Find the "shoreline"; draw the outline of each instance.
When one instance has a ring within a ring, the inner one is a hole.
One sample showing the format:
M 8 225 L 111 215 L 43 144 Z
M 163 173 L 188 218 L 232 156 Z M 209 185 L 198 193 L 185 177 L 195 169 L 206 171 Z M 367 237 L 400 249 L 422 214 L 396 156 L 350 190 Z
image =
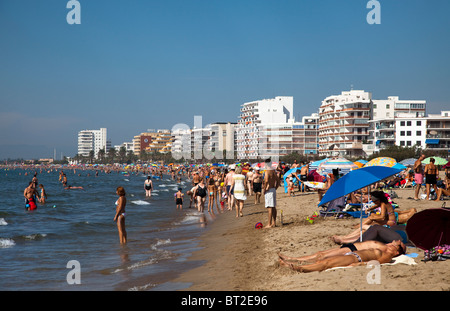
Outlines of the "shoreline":
M 188 260 L 205 261 L 201 266 L 183 273 L 171 282 L 190 284 L 179 291 L 354 291 L 450 291 L 450 282 L 445 274 L 450 270 L 450 260 L 438 262 L 422 262 L 423 250 L 413 247 L 408 247 L 407 254 L 417 255 L 414 259 L 416 265 L 398 264 L 381 266 L 381 284 L 368 284 L 367 274 L 371 271 L 368 266 L 337 269 L 320 272 L 299 273 L 278 265 L 278 252 L 288 255 L 300 256 L 326 249 L 340 247 L 330 240 L 330 236 L 348 234 L 360 220 L 355 218 L 339 219 L 332 217 L 316 219 L 313 225 L 306 221 L 307 217 L 318 211 L 316 192 L 304 194 L 297 192 L 295 197 L 288 197 L 281 186 L 277 191 L 277 204 L 278 216 L 277 227 L 268 229 L 255 229 L 255 224 L 259 222 L 266 223 L 268 218 L 263 196 L 260 204 L 254 205 L 254 197 L 249 196 L 244 206 L 244 217 L 235 218 L 235 211 L 227 211 L 220 215 L 206 232 L 201 235 L 199 245 L 201 249 L 194 252 Z M 407 198 L 413 197 L 413 190 L 409 188 L 404 189 L 394 188 L 399 197 L 392 200 L 399 205 L 398 210 L 416 208 L 418 212 L 425 209 L 441 207 L 443 201 L 438 202 L 421 200 L 415 201 Z M 279 217 L 282 209 L 284 225 L 280 226 Z

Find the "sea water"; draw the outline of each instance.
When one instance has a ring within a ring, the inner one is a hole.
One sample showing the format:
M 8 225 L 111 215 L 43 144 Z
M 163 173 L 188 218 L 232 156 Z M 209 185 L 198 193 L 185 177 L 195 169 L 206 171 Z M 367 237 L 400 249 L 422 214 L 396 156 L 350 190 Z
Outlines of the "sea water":
M 180 186 L 185 194 L 192 184 L 184 179 L 180 184 L 166 176 L 161 179 L 153 179 L 153 189 L 151 198 L 145 197 L 144 182 L 147 177 L 141 174 L 105 173 L 99 171 L 98 177 L 93 170 L 63 169 L 68 179 L 68 185 L 83 186 L 83 190 L 79 189 L 65 190 L 59 179 L 59 170 L 48 171 L 15 169 L 0 169 L 0 176 L 0 290 L 175 290 L 187 285 L 171 283 L 179 274 L 203 263 L 187 260 L 198 247 L 198 238 L 206 229 L 205 223 L 213 220 L 206 214 L 202 214 L 193 208 L 189 209 L 189 197 L 185 196 L 183 210 L 176 210 L 174 195 Z M 123 186 L 127 194 L 126 217 L 127 245 L 120 245 L 117 226 L 113 220 L 115 213 L 116 190 L 117 186 Z M 48 197 L 45 204 L 37 203 L 38 207 L 36 211 L 26 211 L 23 193 L 36 171 L 38 183 L 44 185 Z M 79 263 L 79 284 L 68 282 L 68 276 L 76 273 L 68 263 L 74 259 Z

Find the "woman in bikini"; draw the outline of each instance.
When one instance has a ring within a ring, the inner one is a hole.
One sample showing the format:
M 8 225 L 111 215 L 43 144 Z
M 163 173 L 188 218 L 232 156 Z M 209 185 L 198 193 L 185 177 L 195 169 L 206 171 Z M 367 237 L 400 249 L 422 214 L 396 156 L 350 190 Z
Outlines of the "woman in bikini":
M 127 233 L 125 227 L 125 210 L 126 202 L 125 191 L 123 187 L 118 187 L 116 190 L 117 195 L 119 195 L 119 197 L 115 204 L 116 206 L 116 213 L 114 219 L 114 220 L 117 224 L 119 235 L 120 243 L 122 244 L 126 244 L 127 242 Z
M 397 224 L 396 216 L 393 208 L 388 199 L 383 191 L 375 191 L 370 194 L 371 198 L 374 203 L 374 205 L 365 211 L 367 212 L 371 211 L 379 207 L 379 213 L 371 213 L 369 217 L 363 222 L 362 227 L 363 232 L 364 232 L 373 225 L 380 225 L 389 227 L 394 226 Z M 348 235 L 344 236 L 332 236 L 331 238 L 336 244 L 350 243 L 356 240 L 360 235 L 360 230 L 359 228 L 354 231 Z

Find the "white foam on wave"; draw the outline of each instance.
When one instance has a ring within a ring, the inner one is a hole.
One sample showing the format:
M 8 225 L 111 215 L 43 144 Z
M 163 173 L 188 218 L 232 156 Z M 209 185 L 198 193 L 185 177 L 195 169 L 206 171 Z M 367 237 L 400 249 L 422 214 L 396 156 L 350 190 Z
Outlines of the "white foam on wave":
M 47 236 L 47 234 L 30 234 L 32 235 L 28 235 L 24 236 L 24 238 L 30 240 L 34 240 L 39 238 L 43 238 Z
M 136 205 L 150 205 L 150 203 L 146 201 L 140 200 L 135 200 L 130 202 Z
M 171 244 L 172 243 L 170 239 L 162 240 L 158 239 L 156 243 L 150 248 L 155 249 L 158 247 L 158 246 Z
M 156 284 L 150 283 L 148 284 L 147 284 L 140 286 L 135 286 L 133 287 L 128 289 L 128 291 L 143 291 L 147 290 L 156 286 Z
M 202 214 L 202 213 L 197 212 L 193 212 L 191 213 L 187 213 L 181 221 L 174 223 L 177 225 L 182 225 L 198 223 Z
M 15 244 L 14 240 L 6 238 L 0 238 L 0 248 L 6 248 L 13 247 Z
M 5 221 L 5 219 L 4 218 L 0 218 L 0 226 L 5 226 L 9 224 Z

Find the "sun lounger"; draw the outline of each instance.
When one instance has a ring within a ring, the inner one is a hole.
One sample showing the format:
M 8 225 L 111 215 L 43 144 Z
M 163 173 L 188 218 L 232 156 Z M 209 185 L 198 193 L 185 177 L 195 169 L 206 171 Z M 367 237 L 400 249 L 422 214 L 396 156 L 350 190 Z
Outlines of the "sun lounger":
M 324 217 L 328 217 L 333 216 L 337 218 L 340 216 L 345 216 L 345 212 L 342 210 L 345 208 L 346 198 L 345 196 L 338 198 L 328 203 L 320 212 L 320 216 Z

